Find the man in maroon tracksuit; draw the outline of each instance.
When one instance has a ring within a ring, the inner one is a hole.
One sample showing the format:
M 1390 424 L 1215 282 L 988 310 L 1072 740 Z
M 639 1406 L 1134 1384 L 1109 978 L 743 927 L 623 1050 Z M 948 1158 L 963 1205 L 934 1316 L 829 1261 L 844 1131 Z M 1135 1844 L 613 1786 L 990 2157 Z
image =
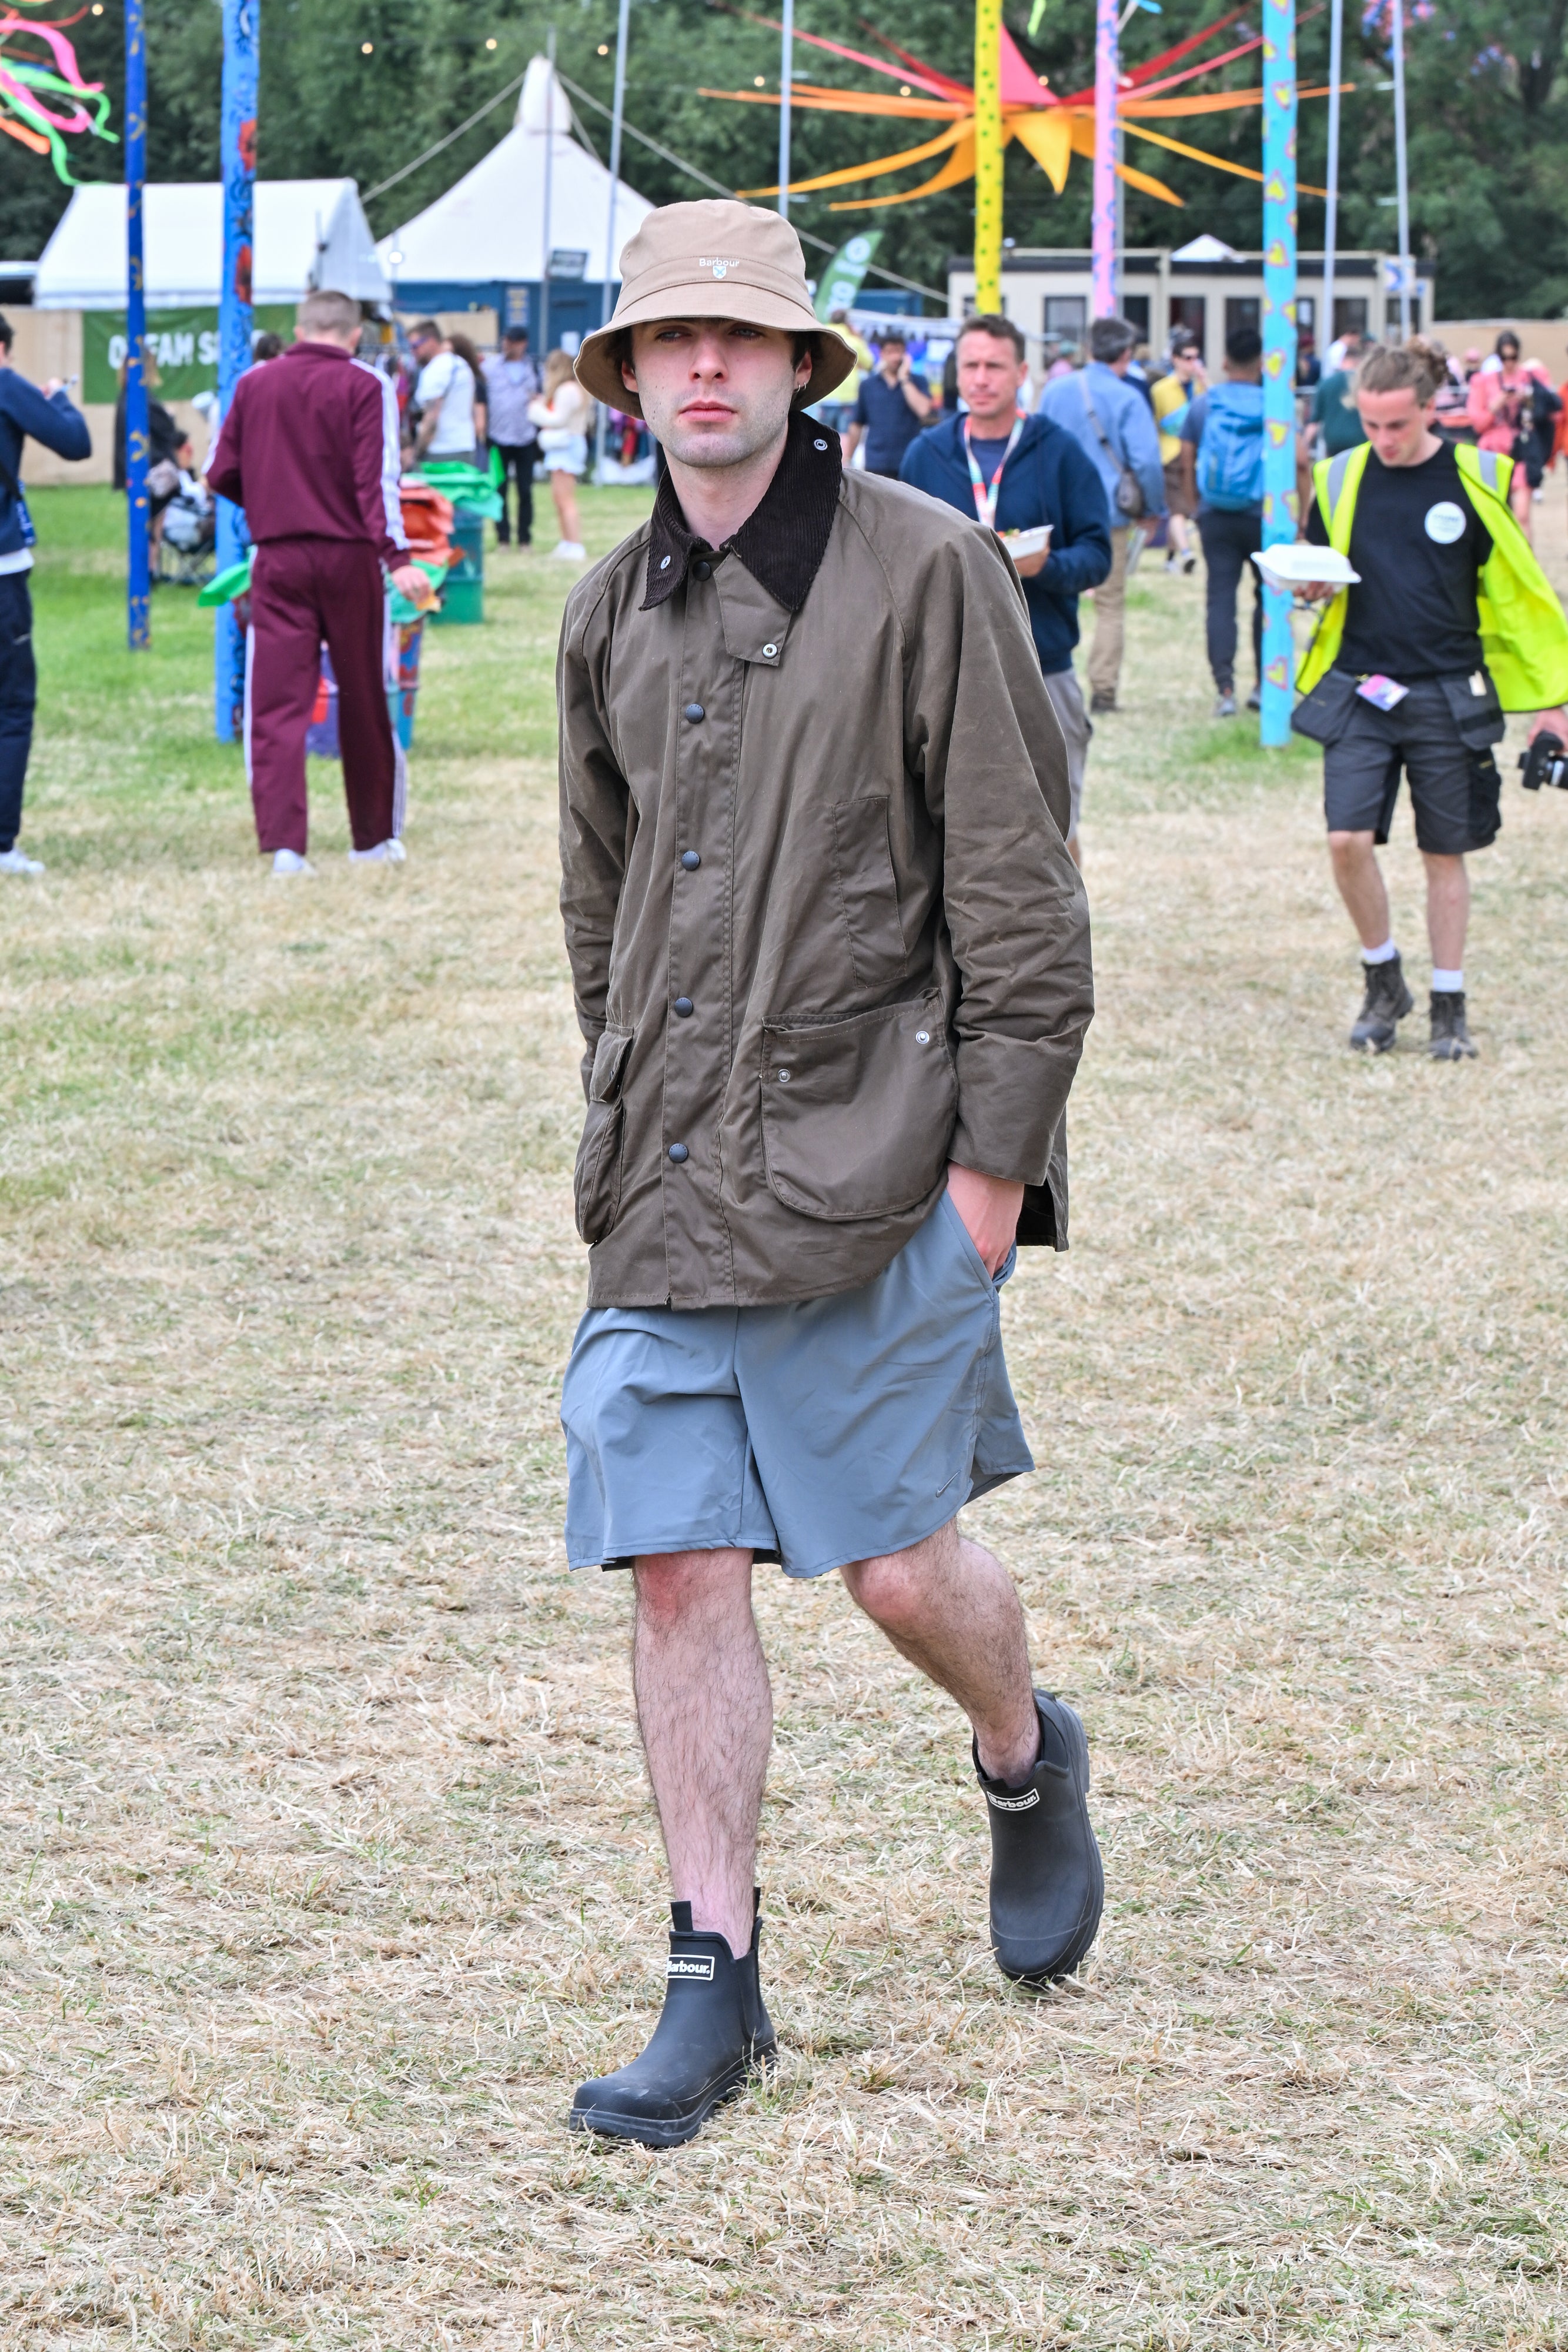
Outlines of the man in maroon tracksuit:
M 326 642 L 337 683 L 344 777 L 355 859 L 401 861 L 405 765 L 391 723 L 387 696 L 397 659 L 382 568 L 406 596 L 419 597 L 425 581 L 409 562 L 399 500 L 399 425 L 394 394 L 385 379 L 353 358 L 361 330 L 360 305 L 340 293 L 313 292 L 300 304 L 293 347 L 240 378 L 206 472 L 212 490 L 242 505 L 256 545 L 246 656 L 246 761 L 261 850 L 273 853 L 275 874 L 304 872 L 308 822 L 305 747 Z

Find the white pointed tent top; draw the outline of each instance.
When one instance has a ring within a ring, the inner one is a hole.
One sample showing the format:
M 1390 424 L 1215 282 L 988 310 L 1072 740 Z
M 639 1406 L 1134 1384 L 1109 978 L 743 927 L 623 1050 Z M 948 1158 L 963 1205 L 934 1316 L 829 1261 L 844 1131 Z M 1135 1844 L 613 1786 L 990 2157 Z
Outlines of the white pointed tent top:
M 257 182 L 255 192 L 254 300 L 262 304 L 296 302 L 312 286 L 330 287 L 362 301 L 386 302 L 390 293 L 353 179 Z M 124 309 L 126 301 L 126 190 L 121 183 L 88 183 L 77 187 L 38 263 L 32 300 L 40 309 Z M 148 184 L 144 194 L 145 298 L 150 308 L 210 306 L 218 302 L 223 262 L 223 192 L 221 183 Z
M 1227 244 L 1210 234 L 1205 232 L 1171 254 L 1171 259 L 1176 262 L 1197 263 L 1236 262 L 1243 257 Z
M 549 247 L 587 253 L 586 279 L 603 282 L 607 253 L 611 175 L 603 164 L 572 138 L 570 105 L 548 59 L 536 56 L 529 64 L 512 127 L 480 163 L 429 206 L 381 241 L 377 251 L 394 281 L 465 283 L 539 281 L 545 276 L 544 226 L 545 162 L 550 155 Z M 614 206 L 615 276 L 621 249 L 653 207 L 622 180 L 619 184 Z

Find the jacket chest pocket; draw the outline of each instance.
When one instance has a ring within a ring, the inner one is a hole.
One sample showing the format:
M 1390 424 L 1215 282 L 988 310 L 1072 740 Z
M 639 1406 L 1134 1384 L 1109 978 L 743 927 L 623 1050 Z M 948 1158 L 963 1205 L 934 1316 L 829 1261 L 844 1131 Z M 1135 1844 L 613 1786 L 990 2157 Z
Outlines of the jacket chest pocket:
M 577 1227 L 582 1241 L 592 1245 L 612 1228 L 619 1210 L 622 1182 L 624 1107 L 621 1087 L 633 1041 L 633 1033 L 606 1030 L 598 1040 L 591 1079 L 587 1111 L 574 1171 L 574 1204 Z
M 904 978 L 907 958 L 892 857 L 887 795 L 873 794 L 837 803 L 832 811 L 835 882 L 856 981 L 864 989 L 885 987 Z

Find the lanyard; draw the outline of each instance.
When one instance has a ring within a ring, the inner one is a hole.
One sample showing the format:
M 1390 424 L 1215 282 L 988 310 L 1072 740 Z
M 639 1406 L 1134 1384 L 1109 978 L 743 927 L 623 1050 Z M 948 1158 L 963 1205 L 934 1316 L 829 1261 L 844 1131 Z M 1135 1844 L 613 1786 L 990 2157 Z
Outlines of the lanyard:
M 970 445 L 970 418 L 966 415 L 964 428 L 964 442 L 976 509 L 979 520 L 988 530 L 995 530 L 994 520 L 1002 473 L 1021 435 L 1024 420 L 1021 416 L 1016 418 L 1004 453 L 988 484 L 984 478 Z

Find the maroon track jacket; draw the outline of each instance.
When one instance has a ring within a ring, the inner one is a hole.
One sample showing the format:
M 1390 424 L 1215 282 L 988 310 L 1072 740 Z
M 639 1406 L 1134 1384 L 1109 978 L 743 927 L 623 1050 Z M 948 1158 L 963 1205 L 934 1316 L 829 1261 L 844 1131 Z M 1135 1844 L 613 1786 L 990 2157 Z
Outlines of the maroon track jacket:
M 390 567 L 405 557 L 408 544 L 401 519 L 398 412 L 392 387 L 378 373 L 334 344 L 297 342 L 275 360 L 251 369 L 240 378 L 206 471 L 211 489 L 244 507 L 254 541 L 311 538 L 369 542 Z

